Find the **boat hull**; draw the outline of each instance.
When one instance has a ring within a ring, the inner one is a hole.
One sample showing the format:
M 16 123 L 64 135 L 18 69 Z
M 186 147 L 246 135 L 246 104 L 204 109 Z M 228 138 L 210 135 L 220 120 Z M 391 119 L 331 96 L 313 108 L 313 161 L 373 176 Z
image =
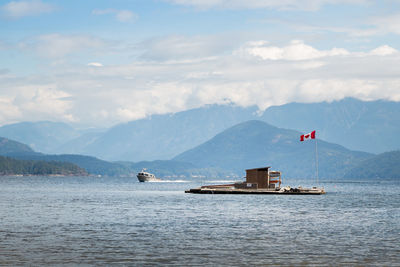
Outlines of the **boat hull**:
M 141 175 L 137 175 L 137 177 L 140 183 L 141 182 L 155 182 L 160 181 L 162 180 L 154 177 L 152 177 Z

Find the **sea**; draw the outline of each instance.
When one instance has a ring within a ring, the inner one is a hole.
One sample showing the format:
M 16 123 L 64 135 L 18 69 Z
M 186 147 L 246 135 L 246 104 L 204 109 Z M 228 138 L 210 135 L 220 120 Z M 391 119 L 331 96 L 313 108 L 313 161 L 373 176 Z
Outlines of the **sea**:
M 134 178 L 88 177 L 14 177 L 2 176 L 0 180 L 0 266 L 229 266 L 400 266 L 400 180 L 322 180 L 317 184 L 326 190 L 326 195 L 213 195 L 185 194 L 185 190 L 207 184 L 228 183 L 232 181 L 217 181 L 212 179 L 186 180 L 140 183 Z M 317 183 L 309 179 L 285 179 L 283 185 L 296 186 L 313 186 Z

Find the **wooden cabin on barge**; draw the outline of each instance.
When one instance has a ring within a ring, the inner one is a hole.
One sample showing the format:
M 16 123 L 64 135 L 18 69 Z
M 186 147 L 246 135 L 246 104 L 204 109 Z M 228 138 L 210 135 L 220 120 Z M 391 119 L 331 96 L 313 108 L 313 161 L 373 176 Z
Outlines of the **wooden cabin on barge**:
M 324 189 L 314 187 L 310 189 L 300 187 L 298 188 L 292 188 L 288 186 L 281 188 L 281 183 L 282 183 L 280 171 L 271 171 L 269 167 L 264 167 L 260 168 L 246 169 L 246 182 L 237 182 L 233 184 L 213 185 L 201 186 L 200 188 L 196 188 L 185 191 L 185 193 L 215 194 L 325 194 Z
M 246 184 L 251 184 L 251 187 L 253 187 L 257 189 L 271 189 L 280 188 L 281 186 L 281 172 L 277 171 L 272 171 L 271 172 L 270 167 L 264 167 L 260 168 L 248 169 L 246 171 Z

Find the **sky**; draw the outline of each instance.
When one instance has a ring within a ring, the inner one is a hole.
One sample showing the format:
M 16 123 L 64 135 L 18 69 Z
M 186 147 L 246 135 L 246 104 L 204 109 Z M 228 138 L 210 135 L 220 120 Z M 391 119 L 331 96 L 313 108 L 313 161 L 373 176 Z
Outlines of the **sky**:
M 367 101 L 378 100 L 400 101 L 400 1 L 396 0 L 150 0 L 88 0 L 82 1 L 40 0 L 8 1 L 0 0 L 0 125 L 26 121 L 56 121 L 84 127 L 106 127 L 159 114 L 173 113 L 210 104 L 232 104 L 245 107 L 257 105 L 261 111 L 271 106 L 295 102 L 308 103 L 339 100 L 349 96 Z

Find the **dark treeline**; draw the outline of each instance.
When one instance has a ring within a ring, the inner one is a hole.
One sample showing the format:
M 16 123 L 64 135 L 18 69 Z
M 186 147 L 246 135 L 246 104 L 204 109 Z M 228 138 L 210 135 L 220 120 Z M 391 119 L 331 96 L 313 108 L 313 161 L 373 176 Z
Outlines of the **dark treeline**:
M 54 161 L 50 162 L 43 161 L 27 160 L 19 160 L 6 157 L 0 156 L 0 175 L 88 175 L 87 171 L 81 168 L 74 164 L 67 162 L 58 162 Z

